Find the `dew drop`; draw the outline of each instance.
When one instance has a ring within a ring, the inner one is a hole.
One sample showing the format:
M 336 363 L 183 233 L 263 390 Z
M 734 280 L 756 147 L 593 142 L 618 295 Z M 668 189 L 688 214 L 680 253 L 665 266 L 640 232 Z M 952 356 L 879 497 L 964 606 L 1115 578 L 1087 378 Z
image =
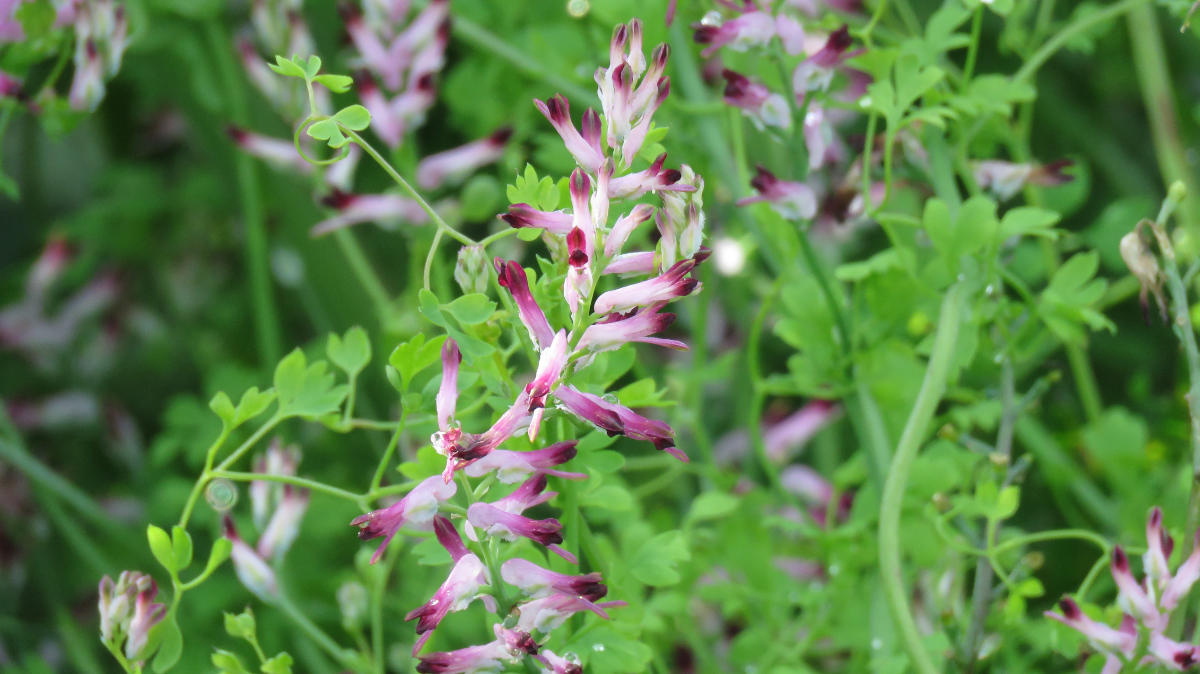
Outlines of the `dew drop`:
M 605 648 L 603 644 L 597 643 L 593 645 L 593 650 L 596 652 L 601 652 L 605 651 Z
M 205 493 L 206 500 L 211 507 L 219 512 L 224 512 L 230 510 L 236 503 L 238 499 L 238 490 L 232 481 L 224 478 L 219 478 L 210 482 L 206 488 Z
M 568 14 L 574 18 L 582 18 L 590 11 L 590 4 L 589 0 L 568 0 L 566 7 Z
M 718 11 L 714 10 L 705 14 L 700 21 L 701 24 L 707 26 L 720 26 L 722 23 L 722 19 L 721 15 Z

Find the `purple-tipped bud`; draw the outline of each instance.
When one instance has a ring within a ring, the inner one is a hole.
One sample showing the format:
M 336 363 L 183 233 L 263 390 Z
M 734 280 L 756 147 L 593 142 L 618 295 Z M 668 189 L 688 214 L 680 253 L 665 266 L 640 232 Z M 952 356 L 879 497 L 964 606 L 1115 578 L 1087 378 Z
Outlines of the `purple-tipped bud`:
M 570 116 L 570 108 L 566 98 L 559 93 L 545 102 L 535 99 L 534 103 L 559 134 L 568 150 L 580 165 L 588 171 L 595 171 L 603 164 L 604 158 L 599 143 L 598 135 L 591 141 L 587 139 L 576 129 Z
M 465 471 L 468 476 L 479 478 L 495 470 L 498 481 L 510 484 L 522 480 L 535 473 L 542 473 L 568 479 L 586 479 L 586 474 L 561 471 L 552 469 L 570 460 L 576 455 L 576 441 L 564 441 L 540 450 L 524 451 L 494 450 L 487 456 L 468 466 Z
M 273 601 L 278 595 L 278 584 L 274 570 L 255 550 L 239 537 L 232 519 L 227 514 L 223 520 L 224 536 L 232 542 L 231 559 L 237 576 L 244 587 L 265 601 Z
M 564 211 L 555 211 L 549 212 L 537 210 L 525 203 L 517 203 L 510 206 L 508 213 L 497 216 L 514 228 L 520 228 L 529 227 L 543 229 L 551 233 L 562 235 L 566 234 L 573 228 L 573 215 Z
M 532 295 L 525 270 L 517 261 L 505 261 L 497 257 L 494 261 L 498 276 L 498 282 L 500 286 L 508 289 L 517 305 L 519 316 L 529 332 L 532 340 L 539 349 L 548 347 L 554 339 L 554 334 L 542 310 Z
M 458 393 L 457 384 L 459 365 L 463 358 L 454 339 L 447 338 L 443 346 L 441 355 L 442 359 L 443 377 L 436 398 L 436 409 L 438 426 L 441 431 L 445 432 L 451 429 L 454 418 Z
M 759 202 L 769 203 L 783 218 L 794 219 L 810 219 L 817 213 L 817 201 L 815 191 L 804 183 L 781 180 L 761 165 L 756 167 L 756 175 L 751 181 L 751 185 L 760 193 L 756 196 L 743 198 L 737 201 L 737 205 L 742 206 Z
M 359 539 L 366 540 L 382 537 L 385 539 L 372 556 L 371 563 L 376 563 L 401 526 L 406 525 L 416 528 L 427 528 L 437 514 L 440 504 L 455 495 L 457 488 L 453 482 L 445 482 L 441 476 L 431 476 L 420 483 L 401 500 L 390 506 L 361 515 L 350 522 L 351 526 L 359 527 Z
M 579 352 L 588 349 L 595 351 L 614 349 L 631 342 L 642 342 L 679 350 L 688 350 L 687 345 L 682 341 L 652 337 L 652 335 L 662 332 L 674 322 L 676 315 L 671 313 L 657 313 L 664 303 L 656 303 L 628 313 L 611 313 L 586 329 L 576 348 Z
M 599 573 L 591 573 L 584 575 L 571 575 L 554 572 L 523 559 L 516 558 L 506 561 L 501 567 L 501 576 L 504 581 L 521 589 L 532 598 L 544 597 L 556 592 L 568 595 L 579 596 L 594 602 L 607 595 L 607 587 L 603 584 Z

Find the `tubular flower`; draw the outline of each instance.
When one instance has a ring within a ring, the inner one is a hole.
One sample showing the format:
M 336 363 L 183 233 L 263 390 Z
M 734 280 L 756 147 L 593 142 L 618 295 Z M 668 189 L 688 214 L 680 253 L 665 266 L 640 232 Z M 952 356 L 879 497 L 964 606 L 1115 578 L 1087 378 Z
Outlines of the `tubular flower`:
M 608 402 L 595 395 L 581 392 L 569 385 L 562 385 L 555 392 L 555 396 L 567 411 L 592 424 L 611 435 L 624 435 L 633 439 L 649 441 L 653 443 L 657 449 L 667 452 L 684 462 L 688 461 L 687 455 L 674 446 L 673 431 L 666 423 L 646 418 L 621 405 Z
M 481 589 L 488 586 L 490 582 L 486 568 L 476 555 L 468 553 L 457 559 L 447 579 L 439 588 L 427 603 L 405 614 L 405 621 L 418 620 L 416 631 L 419 637 L 415 643 L 412 651 L 414 655 L 419 652 L 440 622 L 448 613 L 464 610 L 477 598 L 483 598 L 490 611 L 497 611 L 493 598 L 480 594 Z
M 98 605 L 102 641 L 119 648 L 123 640 L 125 657 L 134 662 L 145 660 L 148 656 L 147 649 L 150 631 L 165 617 L 167 605 L 153 602 L 157 594 L 157 585 L 151 576 L 134 571 L 123 571 L 115 583 L 110 576 L 104 576 L 99 585 L 99 598 Z
M 823 47 L 797 66 L 793 74 L 793 87 L 798 103 L 802 103 L 809 92 L 827 90 L 838 67 L 848 58 L 858 52 L 847 52 L 852 42 L 848 27 L 844 25 L 831 34 Z
M 603 609 L 628 605 L 623 601 L 605 602 L 598 604 L 582 597 L 556 593 L 526 603 L 517 607 L 520 614 L 516 626 L 518 630 L 531 633 L 536 631 L 544 633 L 552 631 L 577 612 L 589 611 L 607 620 L 609 615 Z
M 504 562 L 501 567 L 501 575 L 505 582 L 519 588 L 532 598 L 540 598 L 556 593 L 574 596 L 579 596 L 594 602 L 607 595 L 607 587 L 603 584 L 599 573 L 591 573 L 583 575 L 571 575 L 554 572 L 523 559 L 515 558 Z
M 574 228 L 574 219 L 572 215 L 564 211 L 555 211 L 549 212 L 537 210 L 525 203 L 517 203 L 510 206 L 509 212 L 497 216 L 514 228 L 535 228 L 542 229 L 552 234 L 565 235 Z
M 1073 180 L 1073 176 L 1064 172 L 1074 164 L 1068 158 L 1041 165 L 1030 163 L 1015 163 L 997 160 L 978 161 L 972 165 L 974 178 L 979 187 L 990 191 L 1002 200 L 1010 199 L 1022 190 L 1026 185 L 1053 186 L 1064 184 Z
M 543 672 L 549 674 L 583 674 L 583 670 L 578 657 L 573 654 L 569 653 L 565 656 L 559 656 L 547 649 L 543 649 L 537 658 L 543 666 Z
M 505 146 L 512 133 L 511 127 L 505 127 L 484 138 L 453 149 L 425 157 L 417 166 L 417 183 L 425 189 L 432 189 L 440 186 L 451 180 L 456 180 L 483 166 L 497 161 L 502 155 Z
M 232 542 L 231 558 L 237 577 L 244 587 L 264 601 L 273 601 L 279 594 L 277 578 L 273 568 L 269 564 L 257 551 L 243 540 L 238 534 L 232 518 L 226 515 L 223 520 L 224 537 Z
M 1104 672 L 1117 672 L 1138 653 L 1138 644 L 1149 644 L 1148 653 L 1137 664 L 1161 666 L 1174 671 L 1183 671 L 1200 663 L 1200 646 L 1173 641 L 1164 634 L 1171 620 L 1171 613 L 1200 576 L 1200 545 L 1194 546 L 1194 550 L 1172 575 L 1169 568 L 1169 559 L 1174 546 L 1171 537 L 1163 530 L 1161 509 L 1156 507 L 1151 510 L 1146 527 L 1147 551 L 1143 556 L 1144 582 L 1140 583 L 1133 577 L 1128 556 L 1120 546 L 1113 547 L 1111 570 L 1119 592 L 1118 603 L 1124 614 L 1121 626 L 1115 629 L 1086 616 L 1074 600 L 1064 597 L 1059 603 L 1060 613 L 1046 612 L 1046 616 L 1070 626 L 1083 634 L 1094 648 L 1107 656 Z
M 732 70 L 724 69 L 721 74 L 725 79 L 724 102 L 739 108 L 761 129 L 765 126 L 777 127 L 785 130 L 791 127 L 791 111 L 786 100 L 782 95 L 771 92 L 765 85 L 752 81 L 748 78 Z
M 693 26 L 695 42 L 708 46 L 701 52 L 706 58 L 722 47 L 726 46 L 735 51 L 745 51 L 751 48 L 766 45 L 776 33 L 776 20 L 768 12 L 752 11 L 717 25 L 698 24 Z
M 619 154 L 625 166 L 629 166 L 641 148 L 655 112 L 669 94 L 669 78 L 663 76 L 669 56 L 669 49 L 664 43 L 655 47 L 648 65 L 642 50 L 642 23 L 635 19 L 628 24 L 616 27 L 610 45 L 610 65 L 606 68 L 598 68 L 595 74 L 604 116 L 608 123 L 607 140 L 609 147 Z
M 553 340 L 554 333 L 551 329 L 544 313 L 532 295 L 525 270 L 516 261 L 505 261 L 500 258 L 495 258 L 494 262 L 497 272 L 499 285 L 509 290 L 517 306 L 521 321 L 529 331 L 530 338 L 539 349 L 548 347 Z
M 441 476 L 433 476 L 424 480 L 405 496 L 393 505 L 357 517 L 349 524 L 359 527 L 359 539 L 366 540 L 381 537 L 385 539 L 372 556 L 371 563 L 376 563 L 401 526 L 423 527 L 429 525 L 437 513 L 441 503 L 454 496 L 457 490 L 455 483 L 444 481 Z
M 671 313 L 659 313 L 659 309 L 666 303 L 658 302 L 626 313 L 611 313 L 586 329 L 577 347 L 581 352 L 586 349 L 597 352 L 614 349 L 631 342 L 642 342 L 679 350 L 688 350 L 687 344 L 678 340 L 654 337 L 649 336 L 662 332 L 675 321 L 676 315 Z
M 503 483 L 514 483 L 522 480 L 533 474 L 545 474 L 567 479 L 586 479 L 587 474 L 562 471 L 552 468 L 571 460 L 576 454 L 576 440 L 560 442 L 540 450 L 524 451 L 494 450 L 484 457 L 467 466 L 464 471 L 468 476 L 478 478 L 495 471 L 498 480 Z
M 817 199 L 814 190 L 804 183 L 781 180 L 760 164 L 756 169 L 756 175 L 751 181 L 751 185 L 760 193 L 755 196 L 738 199 L 737 205 L 742 206 L 759 202 L 768 202 L 772 208 L 783 217 L 789 219 L 811 219 L 817 212 Z
M 671 300 L 698 292 L 701 288 L 701 283 L 690 276 L 696 265 L 707 256 L 698 255 L 692 258 L 679 261 L 660 276 L 604 293 L 595 301 L 595 311 L 602 313 L 625 311 Z
M 544 102 L 535 98 L 534 103 L 558 133 L 569 151 L 582 168 L 591 172 L 598 170 L 605 160 L 600 144 L 601 132 L 599 115 L 589 107 L 584 113 L 581 121 L 582 133 L 575 127 L 570 115 L 569 103 L 565 97 L 559 94 Z
M 333 210 L 335 214 L 315 224 L 310 230 L 311 236 L 320 236 L 338 229 L 366 222 L 374 222 L 386 228 L 392 228 L 394 222 L 399 221 L 415 224 L 424 224 L 429 217 L 416 201 L 396 194 L 351 194 L 336 188 L 322 199 L 322 203 Z

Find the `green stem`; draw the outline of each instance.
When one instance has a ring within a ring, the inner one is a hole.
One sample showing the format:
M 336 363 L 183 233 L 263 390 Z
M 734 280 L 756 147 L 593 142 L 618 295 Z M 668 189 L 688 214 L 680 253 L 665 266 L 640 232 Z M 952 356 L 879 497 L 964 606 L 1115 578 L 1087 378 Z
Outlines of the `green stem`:
M 910 609 L 901 567 L 900 518 L 910 468 L 925 437 L 926 431 L 946 387 L 966 297 L 966 288 L 958 282 L 948 290 L 942 302 L 933 349 L 923 382 L 894 454 L 882 495 L 878 536 L 881 574 L 885 598 L 914 668 L 923 674 L 932 674 L 937 671 L 923 645 Z
M 385 322 L 391 311 L 392 301 L 379 276 L 367 258 L 365 253 L 352 232 L 343 228 L 334 231 L 334 237 L 336 242 L 350 266 L 352 272 L 361 284 L 374 305 L 381 322 Z
M 984 7 L 981 5 L 976 8 L 972 22 L 970 41 L 961 79 L 961 88 L 964 92 L 969 84 L 975 68 L 979 46 L 981 29 Z
M 281 595 L 275 605 L 303 632 L 318 646 L 333 658 L 343 667 L 351 671 L 355 670 L 355 660 L 348 651 L 340 646 L 327 634 L 316 625 L 285 596 Z
M 398 446 L 401 435 L 405 426 L 405 419 L 407 415 L 407 410 L 402 409 L 400 423 L 395 429 L 382 457 L 373 475 L 370 485 L 370 491 L 374 492 L 379 489 L 382 482 L 388 466 Z
M 423 268 L 423 288 L 426 290 L 431 290 L 431 277 L 432 265 L 441 239 L 443 235 L 443 230 L 439 229 L 435 232 L 433 239 L 427 252 Z
M 211 477 L 245 482 L 256 481 L 278 482 L 288 484 L 359 503 L 363 500 L 364 496 L 356 493 L 313 480 L 294 476 L 265 473 L 226 471 L 217 470 L 211 473 Z
M 242 152 L 235 152 L 234 159 L 246 239 L 246 257 L 247 273 L 250 281 L 254 320 L 259 356 L 264 367 L 271 367 L 280 359 L 282 348 L 278 316 L 272 292 L 269 268 L 267 237 L 258 171 L 253 158 Z M 229 105 L 228 115 L 236 125 L 245 126 L 248 121 L 247 105 L 243 94 L 244 88 L 237 74 L 237 68 L 232 59 L 233 48 L 222 25 L 215 20 L 205 23 L 205 29 Z
M 464 245 L 476 245 L 475 241 L 450 226 L 423 197 L 381 154 L 355 131 L 341 127 L 344 134 L 354 142 L 380 166 L 390 178 L 406 192 L 432 220 L 440 231 L 450 235 Z
M 1061 30 L 1040 47 L 1022 66 L 1012 78 L 1015 83 L 1032 77 L 1042 65 L 1069 41 L 1078 34 L 1089 29 L 1095 25 L 1114 18 L 1150 0 L 1124 0 L 1096 12 L 1084 14 Z
M 1154 8 L 1148 4 L 1137 7 L 1126 17 L 1138 80 L 1151 129 L 1151 133 L 1164 186 L 1181 180 L 1189 191 L 1182 205 L 1186 213 L 1185 227 L 1194 234 L 1200 226 L 1200 191 L 1186 157 L 1187 145 L 1180 137 L 1175 97 L 1170 77 L 1169 68 Z

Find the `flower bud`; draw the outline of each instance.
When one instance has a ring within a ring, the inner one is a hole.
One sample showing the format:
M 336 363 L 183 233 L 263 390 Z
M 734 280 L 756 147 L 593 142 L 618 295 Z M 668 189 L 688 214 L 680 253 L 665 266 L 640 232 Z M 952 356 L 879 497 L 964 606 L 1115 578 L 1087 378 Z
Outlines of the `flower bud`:
M 487 254 L 481 245 L 463 246 L 459 251 L 454 273 L 454 278 L 464 293 L 485 293 L 487 289 L 489 274 Z
M 1140 284 L 1139 298 L 1145 319 L 1149 322 L 1149 311 L 1148 294 L 1153 293 L 1159 308 L 1161 317 L 1164 323 L 1167 319 L 1167 306 L 1163 290 L 1163 274 L 1157 260 L 1150 251 L 1138 228 L 1126 235 L 1120 240 L 1119 248 L 1122 258 Z

